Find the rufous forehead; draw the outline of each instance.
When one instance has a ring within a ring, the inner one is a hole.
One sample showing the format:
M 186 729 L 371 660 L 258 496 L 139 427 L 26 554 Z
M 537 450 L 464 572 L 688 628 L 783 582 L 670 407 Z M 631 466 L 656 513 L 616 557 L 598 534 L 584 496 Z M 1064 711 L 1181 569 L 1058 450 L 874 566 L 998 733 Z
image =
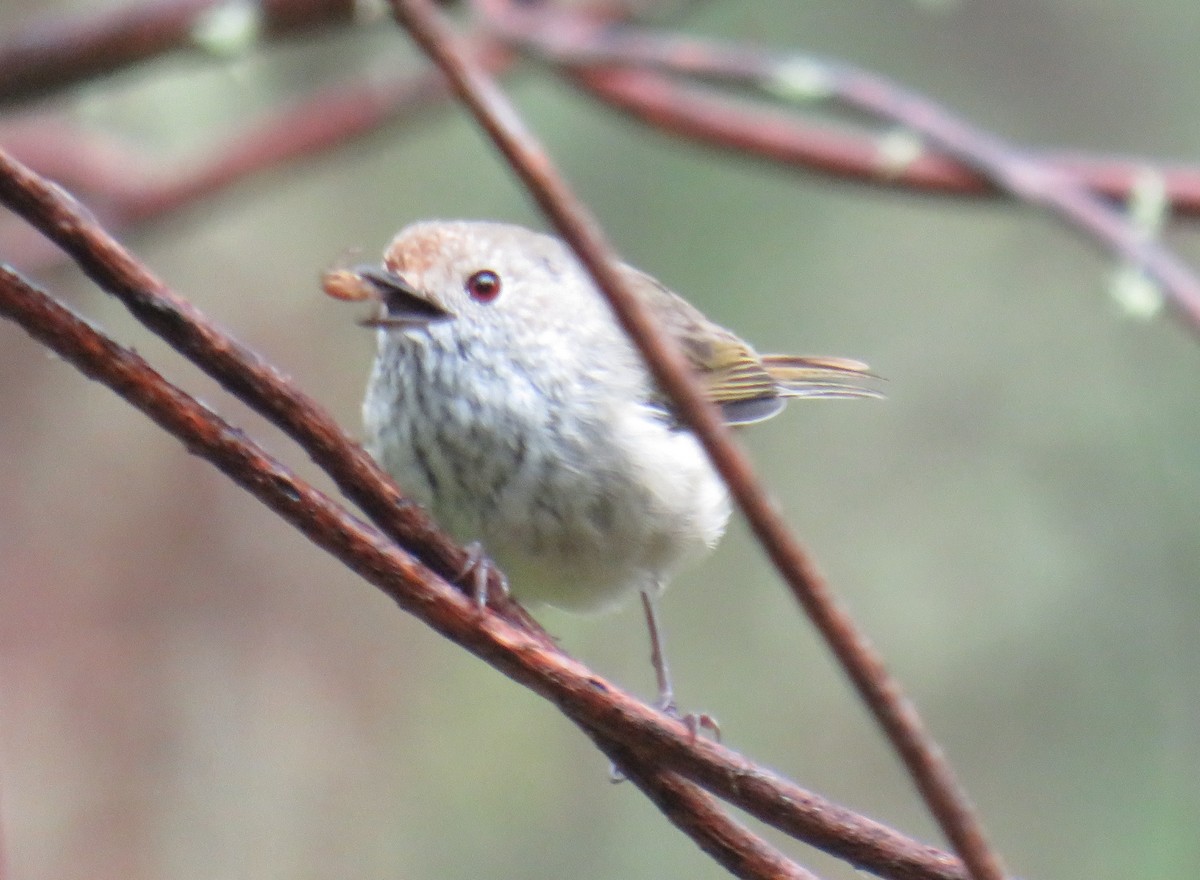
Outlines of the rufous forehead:
M 393 241 L 385 252 L 384 261 L 387 268 L 400 274 L 422 274 L 436 264 L 445 262 L 449 242 L 446 235 L 428 233 L 402 236 Z

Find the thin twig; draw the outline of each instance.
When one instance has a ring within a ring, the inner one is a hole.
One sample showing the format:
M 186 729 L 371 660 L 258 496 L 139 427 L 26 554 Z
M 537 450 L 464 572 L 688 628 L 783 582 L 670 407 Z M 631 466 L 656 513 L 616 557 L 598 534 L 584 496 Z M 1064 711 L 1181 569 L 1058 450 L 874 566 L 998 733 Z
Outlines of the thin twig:
M 673 824 L 698 843 L 702 850 L 736 877 L 764 877 L 773 880 L 819 880 L 816 876 L 784 856 L 776 849 L 732 820 L 707 793 L 673 773 L 666 773 L 633 750 L 583 727 L 597 745 L 621 770 L 624 776 L 641 790 Z
M 731 100 L 712 89 L 681 83 L 678 78 L 646 69 L 595 66 L 577 67 L 564 64 L 562 68 L 576 85 L 606 105 L 631 116 L 653 128 L 707 146 L 727 150 L 731 155 L 757 158 L 801 171 L 866 185 L 920 194 L 994 198 L 1006 194 L 985 175 L 959 159 L 930 149 L 899 163 L 889 162 L 878 133 L 827 123 L 803 115 Z M 1041 152 L 1038 160 L 1071 176 L 1094 193 L 1118 201 L 1127 201 L 1148 175 L 1158 176 L 1174 219 L 1200 219 L 1200 169 L 1184 165 L 1173 165 L 1081 153 Z
M 158 0 L 128 4 L 122 7 L 39 20 L 0 41 L 0 107 L 34 99 L 79 82 L 93 79 L 174 50 L 197 49 L 196 26 L 202 16 L 220 6 L 223 0 Z M 269 39 L 352 21 L 355 14 L 355 0 L 270 0 L 249 8 L 258 18 L 252 24 L 256 35 Z
M 429 72 L 387 78 L 365 77 L 303 96 L 291 105 L 270 111 L 240 132 L 198 156 L 163 173 L 147 173 L 145 159 L 106 145 L 98 161 L 89 161 L 87 136 L 65 131 L 63 126 L 33 121 L 22 126 L 7 148 L 19 157 L 27 155 L 38 170 L 88 196 L 93 208 L 109 228 L 120 228 L 192 206 L 261 174 L 274 172 L 288 164 L 331 151 L 397 120 L 442 103 L 449 95 L 443 77 Z M 512 63 L 512 54 L 493 42 L 480 42 L 476 49 L 480 63 L 497 73 Z M 21 265 L 25 269 L 54 259 L 52 254 L 25 251 Z M 40 136 L 44 127 L 52 149 L 47 149 Z
M 504 16 L 504 32 L 560 67 L 576 84 L 607 104 L 658 129 L 708 145 L 845 180 L 913 192 L 989 198 L 1004 194 L 983 172 L 951 156 L 931 148 L 898 164 L 888 160 L 877 133 L 829 126 L 810 119 L 724 101 L 718 95 L 643 69 L 599 65 L 593 56 L 573 51 L 563 40 L 548 48 L 537 36 L 548 32 L 573 33 L 561 23 L 592 22 L 584 10 L 567 11 L 544 4 L 522 17 Z M 191 161 L 184 172 L 143 185 L 110 176 L 89 182 L 78 178 L 88 168 L 86 143 L 76 143 L 49 125 L 46 138 L 61 138 L 52 151 L 73 153 L 74 160 L 56 169 L 20 148 L 13 150 L 48 174 L 92 195 L 93 206 L 109 225 L 140 222 L 209 195 L 247 175 L 316 151 L 334 148 L 341 140 L 384 123 L 390 114 L 382 113 L 373 121 L 347 119 L 406 83 L 393 81 L 373 91 L 367 84 L 353 84 L 312 97 L 279 117 L 279 122 L 300 121 L 300 131 L 311 131 L 315 120 L 328 130 L 343 120 L 348 126 L 345 135 L 318 136 L 315 143 L 288 147 L 285 124 L 273 130 L 270 121 L 215 149 L 215 158 Z M 0 42 L 0 103 L 26 101 L 166 53 L 193 50 L 196 20 L 219 5 L 218 0 L 150 0 L 109 11 L 38 20 Z M 1036 161 L 1067 174 L 1094 193 L 1116 200 L 1127 200 L 1148 174 L 1158 177 L 1174 218 L 1200 218 L 1200 168 L 1092 154 L 1041 152 Z M 348 0 L 273 0 L 262 7 L 257 39 L 264 42 L 351 20 Z M 504 8 L 492 0 L 482 5 L 495 11 Z
M 788 93 L 841 106 L 908 129 L 931 147 L 971 167 L 1005 193 L 1025 203 L 1040 206 L 1124 262 L 1138 267 L 1161 288 L 1176 315 L 1195 334 L 1200 335 L 1200 279 L 1174 254 L 1136 228 L 1118 210 L 1063 167 L 1055 167 L 956 116 L 936 102 L 869 71 L 850 65 L 799 54 L 780 56 L 755 47 L 729 46 L 698 39 L 658 35 L 641 29 L 605 27 L 583 16 L 561 13 L 535 17 L 503 0 L 477 0 L 477 5 L 489 13 L 490 28 L 522 48 L 560 64 L 637 66 L 742 87 L 758 93 Z
M 409 74 L 382 80 L 378 77 L 364 78 L 307 95 L 292 105 L 273 112 L 221 146 L 211 158 L 190 164 L 171 177 L 136 186 L 110 211 L 117 223 L 134 223 L 190 205 L 257 174 L 274 171 L 289 163 L 332 151 L 397 119 L 441 103 L 449 95 L 441 77 Z M 491 46 L 491 52 L 480 49 L 480 63 L 498 72 L 511 56 Z
M 186 445 L 187 449 L 207 460 L 324 549 L 388 594 L 397 604 L 519 682 L 571 709 L 635 779 L 658 802 L 667 801 L 667 813 L 707 850 L 719 854 L 720 861 L 747 878 L 806 877 L 768 845 L 719 813 L 689 782 L 643 766 L 641 739 L 653 727 L 687 749 L 697 744 L 687 730 L 593 675 L 569 657 L 494 616 L 480 616 L 473 602 L 399 550 L 372 527 L 356 519 L 253 443 L 239 430 L 161 376 L 137 354 L 119 345 L 0 263 L 0 314 L 11 318 L 87 376 L 106 384 Z M 912 842 L 876 855 L 873 861 L 884 877 L 930 879 L 962 876 L 915 867 L 907 856 Z M 818 800 L 811 817 L 826 822 L 846 811 Z M 812 797 L 785 783 L 776 798 Z M 619 717 L 640 718 L 621 736 L 612 736 L 623 724 Z M 726 777 L 741 761 L 724 761 Z M 881 839 L 899 838 L 880 825 Z
M 189 450 L 207 460 L 330 553 L 374 583 L 409 611 L 414 600 L 439 585 L 413 561 L 387 544 L 382 534 L 355 520 L 324 495 L 300 479 L 234 427 L 161 376 L 137 354 L 115 342 L 4 265 L 0 263 L 0 314 L 14 319 L 31 334 L 91 378 L 105 384 L 183 442 Z M 817 879 L 721 812 L 697 786 L 669 772 L 644 765 L 627 746 L 596 736 L 670 819 L 737 876 L 754 880 L 776 878 Z M 470 629 L 474 611 L 453 613 Z M 608 687 L 593 679 L 587 686 L 603 691 Z M 433 600 L 424 596 L 425 620 Z M 443 601 L 448 586 L 440 585 L 438 598 Z
M 190 303 L 173 292 L 118 243 L 71 196 L 0 150 L 0 199 L 68 253 L 98 286 L 117 297 L 139 320 L 233 393 L 298 441 L 346 495 L 386 533 L 406 547 L 420 548 L 421 560 L 441 576 L 453 580 L 468 567 L 469 553 L 445 537 L 424 511 L 404 497 L 383 470 L 315 402 L 251 350 L 232 339 Z M 497 575 L 490 582 L 495 608 L 528 625 L 532 631 L 541 631 L 517 604 L 504 600 Z
M 705 787 L 763 821 L 865 869 L 896 880 L 962 880 L 965 874 L 956 859 L 823 799 L 746 761 L 739 755 L 700 739 L 566 658 L 554 643 L 525 628 L 504 627 L 491 615 L 480 615 L 472 602 L 445 609 L 442 581 L 412 580 L 409 562 L 398 574 L 380 554 L 387 555 L 377 534 L 339 512 L 333 524 L 304 526 L 305 534 L 386 592 L 405 609 L 557 705 L 588 730 L 629 746 L 637 755 L 705 781 Z M 338 467 L 352 497 L 380 496 L 385 507 L 392 498 L 397 518 L 414 513 L 385 478 L 358 458 L 361 453 L 315 403 L 297 392 L 277 370 L 264 363 L 166 288 L 93 222 L 71 198 L 0 152 L 0 201 L 16 210 L 70 252 L 102 286 L 121 297 L 133 312 L 161 316 L 146 323 L 164 328 L 161 334 L 241 398 L 293 435 L 317 462 Z M 257 493 L 282 488 L 283 501 L 265 499 L 273 508 L 311 497 L 273 465 L 258 469 L 247 481 Z M 405 533 L 405 544 L 423 558 L 438 558 L 438 542 L 453 545 L 430 525 L 430 534 L 404 529 L 382 516 L 389 530 Z M 222 440 L 243 440 L 238 430 L 217 425 Z M 190 437 L 184 441 L 192 449 L 204 439 Z M 257 452 L 235 454 L 256 460 Z M 328 525 L 333 535 L 319 532 Z M 367 554 L 348 559 L 344 554 Z
M 769 556 L 800 601 L 897 749 L 929 808 L 976 880 L 1002 880 L 1003 870 L 948 762 L 874 649 L 833 595 L 757 480 L 748 459 L 690 371 L 678 349 L 671 345 L 620 273 L 617 260 L 596 223 L 557 172 L 544 149 L 522 123 L 516 111 L 493 80 L 473 63 L 454 34 L 428 0 L 391 0 L 397 18 L 452 83 L 455 90 L 610 301 L 619 320 L 639 348 L 659 385 L 668 393 L 685 423 L 695 431 Z
M 559 62 L 560 67 L 574 84 L 604 104 L 633 117 L 652 128 L 708 146 L 725 149 L 733 155 L 754 157 L 802 171 L 873 186 L 900 189 L 935 195 L 994 196 L 999 192 L 986 179 L 965 166 L 939 154 L 927 152 L 897 168 L 889 168 L 882 155 L 878 136 L 802 117 L 773 108 L 734 101 L 709 88 L 686 84 L 674 77 L 651 70 L 612 66 L 576 66 Z

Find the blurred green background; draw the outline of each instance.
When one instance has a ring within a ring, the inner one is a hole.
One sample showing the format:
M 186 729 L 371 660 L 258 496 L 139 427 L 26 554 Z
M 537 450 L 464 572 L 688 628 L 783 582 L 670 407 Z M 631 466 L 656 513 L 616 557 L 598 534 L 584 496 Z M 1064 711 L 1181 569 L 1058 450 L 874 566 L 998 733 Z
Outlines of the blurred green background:
M 1126 318 L 1106 291 L 1114 264 L 1046 217 L 1022 208 L 871 191 L 731 158 L 649 133 L 529 67 L 507 83 L 522 110 L 624 254 L 762 348 L 864 358 L 889 379 L 886 402 L 803 404 L 742 435 L 795 527 L 909 691 L 954 762 L 1013 873 L 1027 878 L 1195 877 L 1200 865 L 1200 451 L 1200 345 L 1175 323 Z M 14 878 L 641 878 L 726 876 L 627 785 L 610 785 L 605 760 L 550 707 L 408 618 L 114 396 L 3 323 L 0 341 L 0 806 L 5 853 Z M 890 76 L 1015 141 L 1197 162 L 1200 7 L 1190 0 L 965 0 L 954 2 L 713 2 L 675 27 L 850 60 Z M 348 309 L 319 294 L 318 273 L 354 245 L 374 254 L 400 225 L 421 217 L 481 217 L 541 225 L 528 200 L 459 109 L 449 108 L 393 126 L 333 155 L 285 169 L 121 237 L 169 283 L 291 375 L 353 429 L 373 343 Z M 823 794 L 933 843 L 939 840 L 908 781 L 738 521 L 716 554 L 677 581 L 662 605 L 681 704 L 719 716 L 727 743 Z M 192 58 L 161 61 L 79 90 L 65 109 L 86 130 L 184 160 L 262 107 L 355 70 L 420 64 L 405 36 L 387 22 L 229 62 Z M 297 448 L 169 352 L 71 268 L 38 277 L 325 487 Z M 645 695 L 653 689 L 640 613 L 633 607 L 607 619 L 538 614 L 569 650 L 617 682 Z M 69 5 L 6 0 L 0 33 Z M 854 871 L 796 843 L 783 846 L 825 878 L 852 878 Z M 1185 224 L 1170 237 L 1186 258 L 1200 262 L 1193 231 Z

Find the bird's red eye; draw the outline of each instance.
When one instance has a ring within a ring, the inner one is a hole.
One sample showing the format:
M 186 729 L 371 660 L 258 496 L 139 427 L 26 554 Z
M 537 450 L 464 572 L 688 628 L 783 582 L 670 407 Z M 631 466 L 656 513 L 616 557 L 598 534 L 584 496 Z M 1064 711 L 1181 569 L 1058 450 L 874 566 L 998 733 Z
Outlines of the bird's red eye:
M 485 304 L 492 302 L 498 297 L 501 291 L 501 280 L 498 274 L 490 270 L 481 270 L 471 275 L 468 279 L 465 286 L 466 290 L 472 299 Z

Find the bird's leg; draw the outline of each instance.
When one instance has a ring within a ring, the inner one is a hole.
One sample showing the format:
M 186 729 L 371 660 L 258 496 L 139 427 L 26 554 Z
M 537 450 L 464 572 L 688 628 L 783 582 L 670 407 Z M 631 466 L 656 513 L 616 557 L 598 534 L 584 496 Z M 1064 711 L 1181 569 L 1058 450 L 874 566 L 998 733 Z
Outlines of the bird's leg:
M 658 690 L 658 696 L 655 704 L 658 709 L 670 717 L 680 720 L 689 730 L 694 739 L 700 729 L 703 728 L 711 732 L 719 742 L 721 729 L 715 719 L 706 713 L 689 713 L 681 715 L 676 704 L 668 665 L 663 647 L 662 631 L 658 621 L 654 600 L 650 594 L 643 590 L 641 596 L 651 644 L 651 661 L 655 671 Z
M 655 671 L 658 693 L 656 708 L 673 717 L 678 717 L 678 712 L 674 697 L 674 693 L 669 670 L 664 651 L 661 630 L 658 620 L 654 600 L 649 593 L 644 590 L 640 593 L 649 634 L 651 650 L 651 662 Z
M 658 691 L 655 707 L 669 716 L 678 719 L 679 715 L 674 699 L 674 695 L 669 672 L 662 646 L 661 630 L 658 621 L 653 598 L 647 591 L 641 590 L 640 595 L 649 633 L 651 648 L 651 660 L 656 676 Z M 617 783 L 625 781 L 625 775 L 615 763 L 611 763 L 609 771 L 610 782 Z M 696 731 L 695 726 L 688 724 L 694 738 Z
M 655 707 L 671 718 L 678 720 L 688 728 L 693 741 L 701 728 L 710 731 L 716 739 L 720 741 L 720 728 L 715 719 L 706 713 L 689 713 L 681 716 L 676 705 L 669 669 L 663 649 L 663 641 L 653 597 L 644 589 L 640 594 L 649 633 L 651 648 L 651 661 L 655 671 L 658 691 Z M 615 764 L 610 764 L 610 781 L 617 783 L 623 782 L 626 777 Z

